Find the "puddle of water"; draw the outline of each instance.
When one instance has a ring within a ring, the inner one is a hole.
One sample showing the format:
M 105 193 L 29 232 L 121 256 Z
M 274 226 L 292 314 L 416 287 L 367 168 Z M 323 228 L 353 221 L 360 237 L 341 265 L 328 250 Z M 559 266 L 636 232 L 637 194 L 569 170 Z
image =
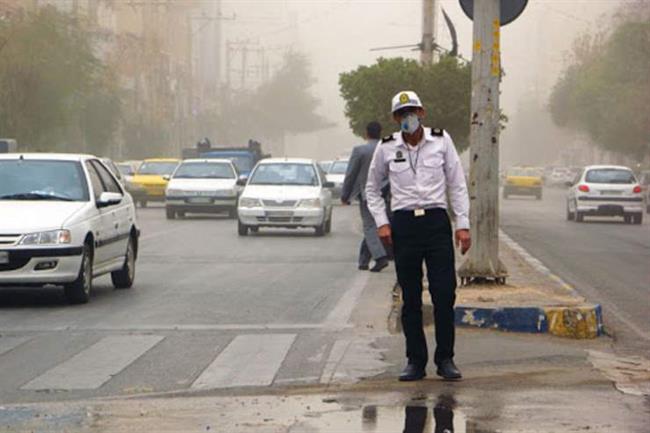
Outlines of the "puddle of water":
M 442 395 L 435 402 L 419 401 L 413 401 L 404 406 L 393 406 L 367 405 L 359 409 L 323 414 L 317 419 L 311 420 L 306 424 L 297 425 L 290 429 L 290 433 L 321 432 L 338 432 L 389 433 L 494 433 L 490 431 L 481 429 L 456 408 L 456 403 L 453 397 Z

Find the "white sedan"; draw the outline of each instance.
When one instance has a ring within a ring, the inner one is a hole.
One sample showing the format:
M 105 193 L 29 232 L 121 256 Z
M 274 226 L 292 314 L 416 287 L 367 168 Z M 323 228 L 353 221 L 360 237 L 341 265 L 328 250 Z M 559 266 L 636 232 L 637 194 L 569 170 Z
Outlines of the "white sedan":
M 173 219 L 178 215 L 182 217 L 187 213 L 210 213 L 227 212 L 230 218 L 236 218 L 237 202 L 240 188 L 236 183 L 238 179 L 235 167 L 230 160 L 218 159 L 189 159 L 183 161 L 176 169 L 169 179 L 166 191 L 166 215 L 168 219 Z
M 327 181 L 333 183 L 332 193 L 335 198 L 340 198 L 345 177 L 349 162 L 346 158 L 345 160 L 336 160 L 332 162 L 327 173 Z
M 0 154 L 0 286 L 30 286 L 63 285 L 66 299 L 71 303 L 85 303 L 89 300 L 93 278 L 110 273 L 114 287 L 121 289 L 130 288 L 134 282 L 139 233 L 134 204 L 131 197 L 113 175 L 98 158 L 83 155 L 47 154 Z
M 307 159 L 285 158 L 275 158 L 260 161 L 254 169 L 239 200 L 238 213 L 238 232 L 240 236 L 246 236 L 249 230 L 256 232 L 260 227 L 280 227 L 289 228 L 310 227 L 315 229 L 316 235 L 322 236 L 331 231 L 332 217 L 332 198 L 330 189 L 333 185 L 325 180 L 315 161 Z
M 586 216 L 618 216 L 623 217 L 626 223 L 642 224 L 643 216 L 643 190 L 631 169 L 623 166 L 601 165 L 594 165 L 585 168 L 575 184 L 571 185 L 567 195 L 567 219 L 582 222 Z

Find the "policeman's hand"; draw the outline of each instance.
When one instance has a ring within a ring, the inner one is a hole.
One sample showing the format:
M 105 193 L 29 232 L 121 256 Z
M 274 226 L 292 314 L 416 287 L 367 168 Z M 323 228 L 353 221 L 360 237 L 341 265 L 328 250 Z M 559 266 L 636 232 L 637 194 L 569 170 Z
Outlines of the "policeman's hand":
M 378 228 L 378 235 L 382 241 L 383 242 L 388 245 L 392 245 L 392 233 L 390 225 L 386 224 Z
M 460 229 L 455 231 L 456 246 L 461 248 L 461 254 L 463 255 L 470 249 L 471 245 L 471 237 L 469 229 Z

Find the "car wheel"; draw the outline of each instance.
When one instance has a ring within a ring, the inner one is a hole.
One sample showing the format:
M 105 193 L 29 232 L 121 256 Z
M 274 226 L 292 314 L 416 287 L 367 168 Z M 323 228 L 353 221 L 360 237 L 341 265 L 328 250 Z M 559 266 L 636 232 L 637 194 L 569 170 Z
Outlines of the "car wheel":
M 647 205 L 646 208 L 646 213 L 650 214 L 650 205 Z
M 247 236 L 248 234 L 249 227 L 238 220 L 238 235 L 241 236 Z
M 90 298 L 90 293 L 92 288 L 93 270 L 93 252 L 92 245 L 87 241 L 83 248 L 81 267 L 77 279 L 71 283 L 64 286 L 64 293 L 67 300 L 70 304 L 84 304 L 88 302 Z
M 568 221 L 574 221 L 575 219 L 575 213 L 571 212 L 570 209 L 569 205 L 567 202 L 566 217 Z
M 579 211 L 576 211 L 575 216 L 576 222 L 580 222 L 580 223 L 584 221 L 584 213 Z
M 228 217 L 229 219 L 233 219 L 237 218 L 237 209 L 235 208 L 233 208 L 228 211 Z
M 170 220 L 176 219 L 175 218 L 176 214 L 174 210 L 169 208 L 166 208 L 166 218 Z
M 142 208 L 146 208 L 147 206 L 147 202 L 146 200 L 142 200 L 140 201 L 140 205 Z
M 632 222 L 632 215 L 628 214 L 625 214 L 624 217 L 624 223 L 627 224 L 631 224 Z
M 258 233 L 259 231 L 259 227 L 255 227 L 251 226 L 249 228 L 250 232 L 254 233 Z
M 325 225 L 325 234 L 327 234 L 331 233 L 332 225 L 332 217 L 330 214 L 330 216 L 328 219 L 326 224 Z
M 123 267 L 119 270 L 111 273 L 111 279 L 115 289 L 128 289 L 132 287 L 135 278 L 136 262 L 136 256 L 135 243 L 133 237 L 130 237 L 128 243 Z
M 643 220 L 643 214 L 641 213 L 637 213 L 639 214 L 634 215 L 633 220 L 633 224 L 639 225 L 642 224 Z
M 180 212 L 177 212 L 178 217 L 181 218 L 185 218 L 186 216 L 186 212 L 182 211 L 178 211 Z

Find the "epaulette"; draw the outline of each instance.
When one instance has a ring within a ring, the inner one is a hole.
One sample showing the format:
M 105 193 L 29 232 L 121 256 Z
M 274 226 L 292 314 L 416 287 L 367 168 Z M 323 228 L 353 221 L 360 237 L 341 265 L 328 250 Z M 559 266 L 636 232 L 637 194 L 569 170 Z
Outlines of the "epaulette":
M 392 134 L 383 138 L 381 141 L 382 144 L 390 142 L 395 140 L 395 138 Z
M 431 135 L 434 136 L 443 136 L 444 134 L 444 130 L 440 128 L 431 128 Z

